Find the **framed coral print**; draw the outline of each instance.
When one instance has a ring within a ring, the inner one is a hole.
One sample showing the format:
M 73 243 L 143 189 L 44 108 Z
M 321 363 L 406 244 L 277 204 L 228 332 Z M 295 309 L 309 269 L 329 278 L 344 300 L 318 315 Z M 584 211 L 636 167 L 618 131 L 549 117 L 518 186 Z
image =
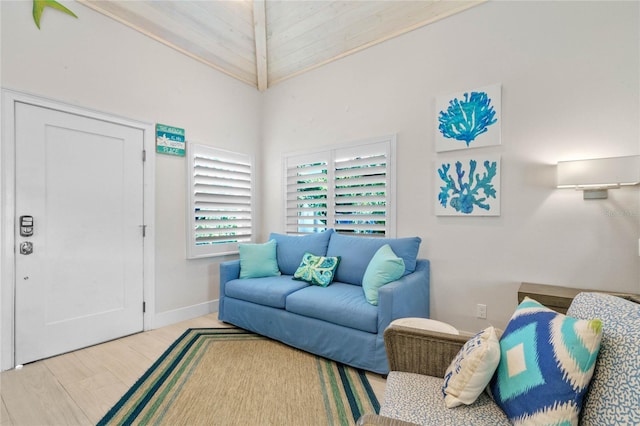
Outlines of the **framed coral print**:
M 453 94 L 436 98 L 437 121 L 435 135 L 435 144 L 437 152 L 475 148 L 501 144 L 501 85 L 497 84 L 473 90 Z
M 437 200 L 435 209 L 436 215 L 443 216 L 500 216 L 500 198 L 501 194 L 500 181 L 500 155 L 475 155 L 473 156 L 463 156 L 437 160 L 435 176 Z

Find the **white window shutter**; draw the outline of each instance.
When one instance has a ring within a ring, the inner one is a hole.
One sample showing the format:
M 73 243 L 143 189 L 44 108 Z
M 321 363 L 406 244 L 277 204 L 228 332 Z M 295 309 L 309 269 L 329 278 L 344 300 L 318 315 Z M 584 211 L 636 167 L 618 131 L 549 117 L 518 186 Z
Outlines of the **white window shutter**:
M 200 144 L 188 144 L 188 182 L 190 199 L 188 209 L 187 258 L 197 258 L 238 253 L 238 243 L 252 241 L 252 160 L 249 155 L 222 150 Z
M 318 233 L 328 228 L 334 228 L 337 232 L 367 236 L 380 236 L 395 237 L 396 232 L 395 221 L 395 134 L 384 137 L 368 140 L 318 152 L 285 155 L 285 162 L 286 233 Z
M 294 156 L 286 157 L 285 166 L 286 182 L 285 186 L 286 214 L 286 233 L 299 234 L 319 232 L 327 229 L 330 196 L 329 188 L 330 157 L 325 153 Z
M 386 141 L 365 144 L 336 150 L 334 165 L 335 172 L 334 189 L 335 196 L 334 203 L 335 214 L 333 227 L 339 232 L 353 234 L 363 234 L 371 236 L 390 236 L 395 233 L 393 217 L 392 198 L 394 191 L 391 191 L 393 167 L 391 161 L 391 144 Z

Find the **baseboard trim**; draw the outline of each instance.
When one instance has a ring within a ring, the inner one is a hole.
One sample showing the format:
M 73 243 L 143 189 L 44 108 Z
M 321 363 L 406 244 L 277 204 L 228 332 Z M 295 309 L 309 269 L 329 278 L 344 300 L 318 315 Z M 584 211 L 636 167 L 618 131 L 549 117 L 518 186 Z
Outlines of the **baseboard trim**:
M 154 317 L 153 328 L 158 328 L 174 324 L 183 321 L 192 319 L 201 316 L 216 312 L 218 312 L 219 300 L 218 299 L 206 302 L 181 308 L 164 312 L 156 313 Z

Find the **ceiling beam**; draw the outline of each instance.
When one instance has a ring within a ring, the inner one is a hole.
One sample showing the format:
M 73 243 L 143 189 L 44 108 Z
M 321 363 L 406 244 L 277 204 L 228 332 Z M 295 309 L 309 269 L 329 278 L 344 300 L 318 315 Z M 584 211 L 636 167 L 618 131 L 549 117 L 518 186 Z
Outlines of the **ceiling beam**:
M 265 91 L 268 87 L 267 60 L 267 38 L 265 0 L 253 0 L 253 17 L 255 41 L 256 61 L 257 87 L 259 91 Z

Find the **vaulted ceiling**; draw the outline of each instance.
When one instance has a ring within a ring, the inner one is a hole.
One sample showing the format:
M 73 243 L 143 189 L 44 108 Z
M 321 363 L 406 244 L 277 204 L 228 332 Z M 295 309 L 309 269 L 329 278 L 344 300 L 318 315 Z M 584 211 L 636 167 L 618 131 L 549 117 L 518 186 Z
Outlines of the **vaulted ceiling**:
M 131 1 L 127 0 L 79 0 L 84 4 L 133 28 L 199 61 L 263 91 L 281 81 L 474 6 L 486 0 L 430 0 L 408 1 L 388 0 L 384 1 L 290 0 L 174 0 L 170 1 L 156 0 Z

